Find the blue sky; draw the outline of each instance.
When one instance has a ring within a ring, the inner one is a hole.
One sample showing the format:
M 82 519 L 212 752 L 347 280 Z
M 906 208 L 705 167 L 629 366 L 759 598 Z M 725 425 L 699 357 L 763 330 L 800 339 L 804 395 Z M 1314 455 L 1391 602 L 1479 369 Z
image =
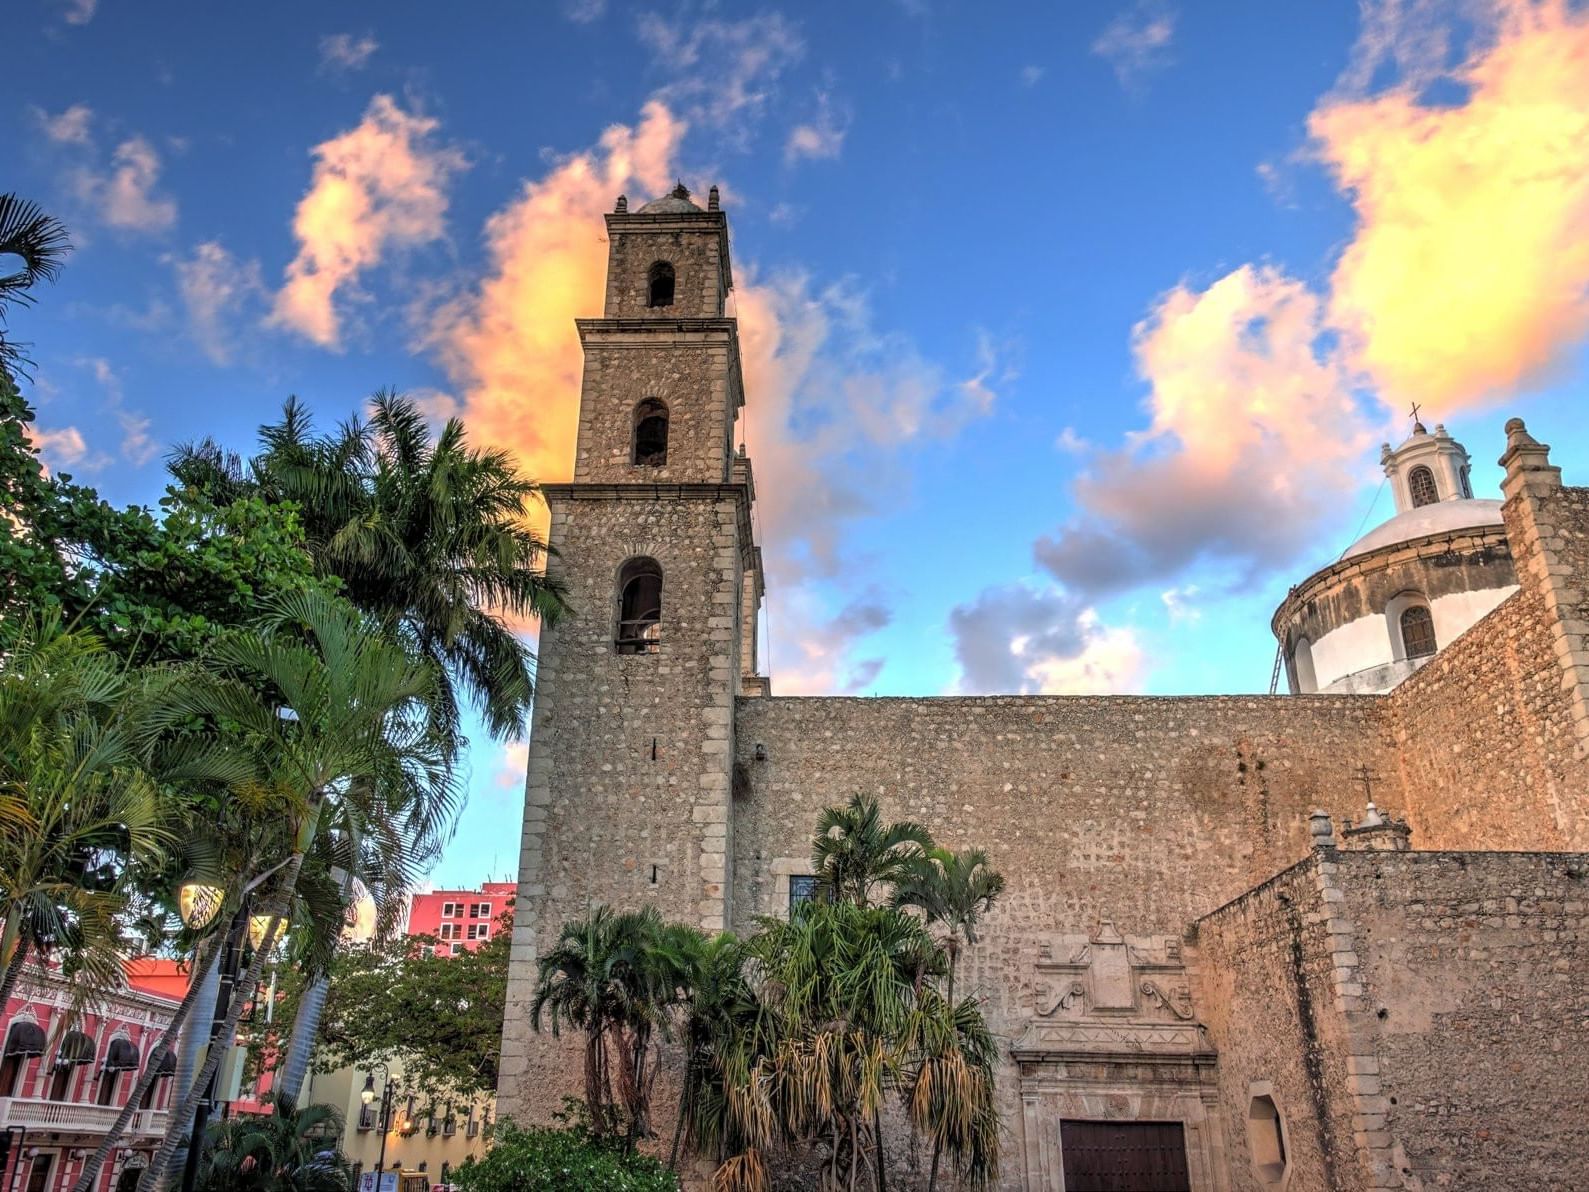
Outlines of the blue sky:
M 1415 5 L 1094 3 L 976 5 L 935 0 L 790 6 L 562 4 L 383 5 L 282 3 L 270 7 L 46 0 L 10 13 L 21 46 L 0 120 L 13 188 L 65 218 L 78 245 L 62 278 L 14 328 L 35 345 L 37 438 L 50 461 L 122 502 L 157 500 L 168 445 L 208 434 L 240 449 L 291 393 L 333 422 L 383 384 L 414 392 L 549 479 L 566 479 L 578 360 L 569 320 L 599 311 L 601 211 L 671 186 L 721 184 L 730 214 L 770 594 L 767 616 L 775 690 L 910 693 L 997 690 L 1196 692 L 1265 690 L 1274 654 L 1267 617 L 1287 587 L 1390 512 L 1375 462 L 1380 440 L 1406 432 L 1406 402 L 1418 400 L 1473 450 L 1478 495 L 1494 495 L 1503 419 L 1521 413 L 1573 477 L 1589 476 L 1589 443 L 1579 431 L 1589 284 L 1589 33 L 1581 6 L 1520 0 Z M 437 880 L 465 883 L 510 867 L 518 817 L 515 757 L 481 738 L 472 752 L 472 803 Z

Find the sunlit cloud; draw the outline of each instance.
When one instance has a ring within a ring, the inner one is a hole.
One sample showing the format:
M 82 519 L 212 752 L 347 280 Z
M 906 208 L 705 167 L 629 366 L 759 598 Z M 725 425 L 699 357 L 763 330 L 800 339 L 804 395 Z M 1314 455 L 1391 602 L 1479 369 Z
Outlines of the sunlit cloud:
M 855 694 L 865 692 L 877 680 L 887 662 L 880 654 L 857 658 L 853 655 L 867 637 L 887 626 L 893 617 L 890 610 L 873 595 L 859 596 L 843 606 L 837 614 L 827 615 L 824 602 L 809 591 L 795 586 L 785 593 L 786 598 L 779 603 L 779 643 L 783 646 L 774 673 L 774 691 L 781 695 L 814 694 Z M 785 633 L 782 620 L 789 619 L 792 633 Z
M 237 260 L 218 240 L 199 243 L 189 256 L 167 258 L 177 277 L 178 288 L 188 315 L 188 329 L 194 340 L 214 364 L 224 366 L 231 362 L 236 347 L 238 328 L 245 320 L 245 312 L 266 295 L 258 260 Z
M 849 120 L 838 111 L 829 94 L 823 92 L 818 95 L 817 110 L 811 121 L 796 125 L 791 131 L 785 145 L 785 160 L 788 165 L 803 159 L 836 159 L 841 154 Z
M 99 0 L 64 0 L 64 10 L 63 17 L 66 23 L 79 26 L 88 24 L 93 18 L 97 10 Z
M 803 57 L 805 44 L 796 27 L 780 14 L 771 12 L 736 21 L 716 19 L 670 21 L 654 13 L 641 16 L 637 28 L 641 42 L 649 48 L 658 67 L 671 77 L 654 96 L 688 121 L 717 129 L 719 138 L 743 143 L 752 125 L 767 111 L 784 72 Z
M 48 139 L 58 144 L 88 145 L 92 143 L 91 129 L 94 113 L 86 104 L 78 103 L 53 116 L 35 106 L 31 110 L 36 121 Z
M 338 33 L 323 36 L 319 42 L 320 66 L 321 72 L 338 72 L 359 70 L 366 66 L 371 58 L 379 49 L 379 44 L 371 34 L 356 35 L 349 33 Z
M 298 205 L 292 226 L 299 246 L 275 300 L 272 323 L 291 329 L 323 347 L 340 348 L 346 301 L 361 298 L 358 280 L 390 251 L 411 248 L 437 240 L 444 234 L 450 177 L 467 165 L 460 151 L 436 142 L 437 119 L 404 111 L 389 95 L 376 95 L 358 126 L 313 148 L 315 165 L 309 190 Z
M 566 18 L 577 24 L 592 24 L 605 15 L 607 5 L 606 0 L 563 0 L 563 11 Z
M 77 168 L 70 177 L 76 197 L 91 206 L 106 225 L 123 230 L 148 233 L 165 230 L 177 222 L 176 200 L 158 192 L 162 163 L 152 144 L 140 135 L 125 140 L 117 146 L 107 169 Z
M 1331 319 L 1344 333 L 1354 364 L 1368 374 L 1386 400 L 1399 404 L 1418 399 L 1441 416 L 1539 382 L 1552 374 L 1589 332 L 1589 13 L 1552 1 L 1499 4 L 1494 39 L 1456 66 L 1449 78 L 1465 93 L 1457 103 L 1425 102 L 1415 84 L 1403 84 L 1371 97 L 1331 99 L 1314 112 L 1308 125 L 1319 154 L 1353 202 L 1359 223 L 1332 276 Z M 1418 59 L 1444 52 L 1424 49 Z
M 155 457 L 159 450 L 159 445 L 150 434 L 151 420 L 140 411 L 126 407 L 122 381 L 108 360 L 102 357 L 85 356 L 76 358 L 73 363 L 89 372 L 106 394 L 105 408 L 116 421 L 121 430 L 120 454 L 124 460 L 136 467 L 142 467 Z M 91 466 L 101 466 L 108 461 L 101 457 Z
M 46 472 L 52 474 L 84 462 L 88 457 L 88 448 L 82 433 L 74 426 L 51 429 L 31 425 L 24 429 L 24 435 L 33 448 L 38 451 Z
M 1092 52 L 1109 63 L 1121 85 L 1129 91 L 1138 89 L 1148 75 L 1168 65 L 1175 31 L 1176 14 L 1164 5 L 1153 0 L 1140 0 L 1134 6 L 1115 17 L 1102 31 L 1092 45 Z

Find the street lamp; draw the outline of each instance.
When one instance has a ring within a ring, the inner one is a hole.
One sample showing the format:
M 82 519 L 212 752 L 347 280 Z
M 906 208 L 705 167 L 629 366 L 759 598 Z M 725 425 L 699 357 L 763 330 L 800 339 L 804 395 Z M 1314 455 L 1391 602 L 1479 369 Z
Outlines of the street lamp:
M 390 1115 L 395 1083 L 385 1062 L 381 1066 L 384 1085 L 380 1092 L 380 1108 L 377 1125 L 382 1134 L 377 1167 L 377 1192 L 381 1192 L 379 1185 L 384 1180 L 385 1158 L 388 1134 L 390 1127 Z M 373 1104 L 377 1096 L 375 1075 L 373 1070 L 368 1073 L 360 1094 L 361 1102 L 366 1106 Z

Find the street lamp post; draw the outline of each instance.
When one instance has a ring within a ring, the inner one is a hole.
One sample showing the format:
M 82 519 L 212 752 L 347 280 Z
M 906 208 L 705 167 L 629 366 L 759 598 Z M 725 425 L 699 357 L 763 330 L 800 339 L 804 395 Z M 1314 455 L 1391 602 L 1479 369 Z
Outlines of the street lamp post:
M 390 1129 L 390 1115 L 395 1083 L 391 1076 L 388 1065 L 384 1062 L 380 1065 L 383 1079 L 383 1087 L 380 1093 L 380 1110 L 378 1116 L 378 1127 L 382 1133 L 376 1170 L 377 1175 L 375 1192 L 381 1192 L 381 1185 L 384 1180 L 385 1158 L 388 1134 Z M 375 1076 L 373 1070 L 367 1074 L 365 1083 L 360 1095 L 362 1103 L 367 1106 L 376 1101 Z

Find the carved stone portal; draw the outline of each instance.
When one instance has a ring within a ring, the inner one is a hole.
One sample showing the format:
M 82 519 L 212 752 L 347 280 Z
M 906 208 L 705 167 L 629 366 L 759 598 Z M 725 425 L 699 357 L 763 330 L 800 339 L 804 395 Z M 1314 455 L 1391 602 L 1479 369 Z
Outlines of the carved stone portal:
M 1106 920 L 1088 935 L 1053 935 L 1040 944 L 1035 986 L 1035 1014 L 1010 1052 L 1020 1071 L 1024 1157 L 1027 1192 L 1064 1191 L 1060 1122 L 1068 1119 L 1180 1122 L 1184 1130 L 1192 1192 L 1226 1192 L 1225 1142 L 1217 1113 L 1216 1057 L 1203 1026 L 1196 1019 L 1179 939 L 1171 937 L 1126 937 Z

